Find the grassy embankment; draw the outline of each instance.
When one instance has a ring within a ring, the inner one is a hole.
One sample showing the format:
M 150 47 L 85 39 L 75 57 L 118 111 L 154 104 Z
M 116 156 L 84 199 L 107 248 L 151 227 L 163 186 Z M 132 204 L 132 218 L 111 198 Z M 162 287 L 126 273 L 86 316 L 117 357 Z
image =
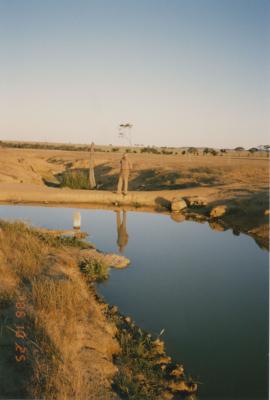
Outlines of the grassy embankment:
M 181 366 L 172 364 L 164 350 L 164 343 L 142 331 L 128 318 L 121 316 L 114 307 L 109 307 L 97 297 L 94 287 L 96 281 L 107 279 L 110 266 L 100 258 L 96 259 L 91 256 L 91 245 L 75 238 L 60 238 L 31 228 L 21 223 L 8 223 L 0 220 L 0 271 L 1 275 L 0 292 L 1 334 L 0 338 L 1 350 L 0 371 L 2 379 L 0 385 L 0 398 L 7 398 L 88 399 L 106 399 L 111 400 L 119 396 L 130 399 L 155 399 L 172 398 L 173 393 L 187 394 L 196 390 L 196 385 L 185 376 Z

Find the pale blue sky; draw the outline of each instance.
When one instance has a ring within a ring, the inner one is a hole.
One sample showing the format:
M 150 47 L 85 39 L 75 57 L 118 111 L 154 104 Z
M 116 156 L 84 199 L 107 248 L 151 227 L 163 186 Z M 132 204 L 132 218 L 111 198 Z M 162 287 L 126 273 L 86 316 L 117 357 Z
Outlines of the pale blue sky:
M 0 0 L 0 139 L 34 140 L 82 143 L 96 142 L 102 144 L 121 143 L 117 133 L 117 124 L 125 122 L 133 123 L 133 142 L 158 145 L 232 147 L 239 145 L 249 146 L 269 143 L 270 41 L 270 2 L 265 0 L 47 0 Z

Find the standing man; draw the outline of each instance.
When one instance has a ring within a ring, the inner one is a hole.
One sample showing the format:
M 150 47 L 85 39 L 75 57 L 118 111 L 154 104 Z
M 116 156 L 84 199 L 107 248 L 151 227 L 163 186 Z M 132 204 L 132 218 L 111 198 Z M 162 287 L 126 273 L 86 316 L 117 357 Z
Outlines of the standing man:
M 120 173 L 118 183 L 117 193 L 120 194 L 123 190 L 123 194 L 126 195 L 128 191 L 128 182 L 130 170 L 132 169 L 132 166 L 128 158 L 128 155 L 125 153 L 122 158 L 120 162 Z
M 96 183 L 94 171 L 95 164 L 94 161 L 94 144 L 92 141 L 90 148 L 90 155 L 89 172 L 89 185 L 90 189 L 92 189 L 96 188 Z

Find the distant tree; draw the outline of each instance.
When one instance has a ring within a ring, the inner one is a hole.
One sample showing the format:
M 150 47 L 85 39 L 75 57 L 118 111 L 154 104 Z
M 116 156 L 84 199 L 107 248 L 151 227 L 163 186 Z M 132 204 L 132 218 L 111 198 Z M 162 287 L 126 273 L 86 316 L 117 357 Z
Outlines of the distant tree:
M 255 147 L 253 147 L 248 150 L 251 154 L 252 154 L 258 151 L 259 150 Z
M 196 155 L 194 154 L 198 155 L 198 152 L 196 148 L 194 147 L 189 147 L 187 151 L 190 155 L 191 154 Z
M 237 147 L 233 150 L 240 152 L 240 151 L 244 151 L 245 150 L 244 147 L 238 146 L 240 147 Z
M 227 150 L 225 149 L 221 149 L 220 152 L 223 153 L 227 153 Z
M 239 146 L 237 147 L 234 149 L 236 153 L 237 151 L 239 158 L 241 155 L 241 153 L 245 150 L 244 147 Z
M 164 149 L 162 150 L 162 154 L 167 155 L 169 155 L 173 154 L 173 151 L 169 151 Z
M 157 148 L 148 146 L 140 149 L 141 153 L 147 153 L 160 154 L 160 153 Z
M 184 149 L 181 154 L 184 155 L 186 154 L 186 151 Z
M 211 154 L 215 156 L 219 153 L 218 152 L 212 148 L 205 148 L 203 151 L 203 155 Z

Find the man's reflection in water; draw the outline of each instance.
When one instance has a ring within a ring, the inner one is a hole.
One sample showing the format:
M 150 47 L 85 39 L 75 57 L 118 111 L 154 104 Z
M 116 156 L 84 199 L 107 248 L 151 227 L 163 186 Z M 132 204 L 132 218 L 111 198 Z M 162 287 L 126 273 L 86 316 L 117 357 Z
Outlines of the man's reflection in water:
M 122 222 L 121 219 L 121 211 L 117 210 L 119 211 L 116 211 L 117 215 L 117 242 L 118 248 L 121 253 L 123 253 L 127 244 L 128 244 L 128 234 L 126 228 L 126 221 L 127 217 L 126 215 L 126 211 L 123 210 L 122 213 Z

